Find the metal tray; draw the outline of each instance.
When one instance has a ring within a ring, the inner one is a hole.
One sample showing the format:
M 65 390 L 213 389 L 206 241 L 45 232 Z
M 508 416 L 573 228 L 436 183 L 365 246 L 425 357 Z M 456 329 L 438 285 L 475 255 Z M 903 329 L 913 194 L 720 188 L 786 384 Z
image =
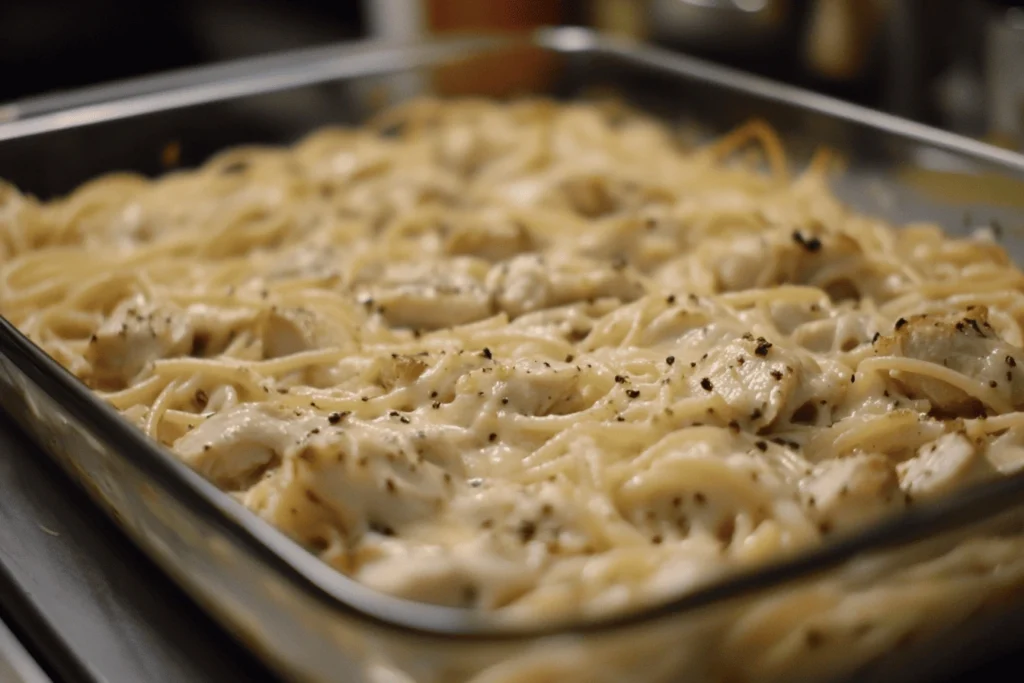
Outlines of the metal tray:
M 499 629 L 480 616 L 457 610 L 413 604 L 371 592 L 325 566 L 143 436 L 4 321 L 0 320 L 0 404 L 55 458 L 166 572 L 224 625 L 289 680 L 451 683 L 491 683 L 533 680 L 622 681 L 642 670 L 650 680 L 722 681 L 703 655 L 721 646 L 724 628 L 738 613 L 879 554 L 922 544 L 936 548 L 1019 511 L 1024 504 L 1024 474 L 978 487 L 796 558 L 722 581 L 663 605 L 601 621 L 547 625 L 534 629 Z M 320 124 L 358 122 L 382 106 L 420 91 L 506 95 L 532 90 L 568 99 L 607 90 L 704 134 L 715 134 L 755 116 L 766 119 L 781 131 L 798 159 L 820 143 L 843 152 L 850 166 L 836 188 L 857 209 L 898 221 L 913 218 L 938 222 L 955 235 L 984 222 L 1003 227 L 1004 246 L 1019 260 L 1024 254 L 1024 157 L 882 114 L 663 51 L 615 42 L 579 28 L 545 29 L 528 38 L 468 38 L 403 47 L 369 43 L 323 48 L 118 84 L 0 107 L 0 177 L 42 197 L 60 194 L 95 175 L 112 170 L 161 171 L 161 150 L 171 141 L 179 145 L 184 165 L 196 164 L 223 147 L 246 142 L 287 143 Z M 960 624 L 851 669 L 832 672 L 832 679 L 915 681 L 953 672 L 1018 642 L 1024 610 L 989 607 Z M 515 63 L 514 72 L 494 66 Z M 1019 605 L 1003 595 L 1004 607 Z

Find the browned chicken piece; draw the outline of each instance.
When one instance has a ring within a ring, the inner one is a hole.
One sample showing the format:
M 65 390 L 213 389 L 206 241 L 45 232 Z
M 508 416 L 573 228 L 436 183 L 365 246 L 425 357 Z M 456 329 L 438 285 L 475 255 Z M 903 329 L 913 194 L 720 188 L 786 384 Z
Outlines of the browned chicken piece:
M 1018 359 L 1024 360 L 1024 351 L 1003 341 L 988 322 L 986 309 L 978 307 L 966 312 L 963 317 L 954 319 L 931 315 L 923 315 L 897 321 L 893 334 L 877 339 L 875 346 L 876 355 L 907 357 L 936 364 L 979 381 L 999 400 L 1016 407 L 1024 406 L 1024 383 L 1016 367 Z M 893 377 L 910 397 L 929 400 L 936 412 L 945 416 L 974 416 L 984 412 L 984 400 L 942 380 L 911 372 L 892 372 Z
M 836 367 L 822 367 L 810 354 L 778 348 L 763 338 L 742 339 L 715 347 L 687 375 L 690 394 L 694 396 L 713 396 L 721 399 L 727 407 L 718 413 L 721 420 L 734 420 L 741 425 L 748 425 L 759 431 L 768 431 L 779 419 L 788 419 L 798 423 L 817 424 L 828 419 L 827 405 L 836 405 L 845 394 L 848 383 L 846 371 Z

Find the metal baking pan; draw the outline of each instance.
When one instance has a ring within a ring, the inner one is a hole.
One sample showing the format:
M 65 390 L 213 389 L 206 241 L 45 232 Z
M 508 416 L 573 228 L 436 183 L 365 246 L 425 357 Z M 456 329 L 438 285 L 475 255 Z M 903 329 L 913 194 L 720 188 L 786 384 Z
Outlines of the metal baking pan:
M 479 614 L 415 604 L 373 593 L 330 569 L 211 485 L 124 421 L 5 321 L 0 319 L 0 404 L 73 476 L 154 560 L 230 631 L 289 680 L 450 683 L 504 683 L 546 680 L 617 681 L 739 681 L 760 679 L 759 672 L 726 675 L 706 656 L 725 647 L 727 627 L 738 614 L 884 555 L 920 547 L 945 547 L 982 526 L 1016 523 L 1024 503 L 1024 474 L 998 480 L 791 559 L 719 582 L 666 604 L 608 619 L 527 629 L 497 628 Z M 938 222 L 954 234 L 986 222 L 1001 227 L 1005 247 L 1019 260 L 1024 256 L 1024 192 L 1024 157 L 882 114 L 663 51 L 611 41 L 583 29 L 545 29 L 527 38 L 468 38 L 404 47 L 367 43 L 319 49 L 146 79 L 5 106 L 0 131 L 0 176 L 43 198 L 62 193 L 100 173 L 125 169 L 157 174 L 166 144 L 175 143 L 184 165 L 194 165 L 225 146 L 250 142 L 287 143 L 321 124 L 358 122 L 385 105 L 419 92 L 500 96 L 534 91 L 568 99 L 608 90 L 703 135 L 718 133 L 755 116 L 779 129 L 798 159 L 820 143 L 842 152 L 849 166 L 836 191 L 860 211 L 899 221 L 913 218 Z M 901 643 L 900 648 L 813 680 L 927 681 L 1019 643 L 1024 611 L 1014 599 L 1019 589 L 945 629 Z

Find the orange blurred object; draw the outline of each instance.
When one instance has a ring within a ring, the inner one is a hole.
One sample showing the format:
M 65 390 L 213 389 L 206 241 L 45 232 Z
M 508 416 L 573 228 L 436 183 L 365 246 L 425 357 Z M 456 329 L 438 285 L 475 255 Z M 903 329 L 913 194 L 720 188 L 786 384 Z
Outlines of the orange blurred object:
M 544 89 L 553 72 L 554 63 L 550 55 L 530 46 L 502 51 L 486 58 L 476 58 L 470 63 L 456 64 L 439 69 L 432 75 L 437 93 L 447 95 L 475 94 L 500 97 L 533 92 Z M 527 33 L 541 26 L 559 24 L 564 15 L 563 3 L 557 0 L 525 0 L 497 2 L 481 2 L 477 0 L 426 0 L 424 11 L 425 29 L 431 35 L 442 35 L 486 32 L 497 33 Z

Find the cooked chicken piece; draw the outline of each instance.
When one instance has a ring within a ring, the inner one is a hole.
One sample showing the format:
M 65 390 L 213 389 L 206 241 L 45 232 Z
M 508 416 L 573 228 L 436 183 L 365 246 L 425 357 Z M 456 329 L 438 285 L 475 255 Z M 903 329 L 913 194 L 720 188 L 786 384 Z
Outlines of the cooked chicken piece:
M 720 419 L 748 425 L 764 433 L 780 420 L 789 420 L 800 423 L 819 424 L 828 419 L 828 410 L 821 410 L 821 406 L 836 405 L 845 395 L 849 380 L 845 370 L 837 364 L 823 367 L 810 354 L 782 349 L 762 338 L 733 341 L 713 348 L 686 377 L 692 396 L 717 396 L 727 405 L 727 414 L 717 413 Z
M 1018 407 L 1024 405 L 1024 380 L 1016 369 L 1017 359 L 1024 360 L 1024 351 L 1002 341 L 988 323 L 986 309 L 976 308 L 957 320 L 925 315 L 898 321 L 893 334 L 878 339 L 874 348 L 878 355 L 907 357 L 934 363 L 979 381 L 991 389 L 997 399 Z M 935 410 L 945 415 L 968 416 L 983 413 L 983 401 L 942 380 L 909 372 L 892 372 L 893 377 L 910 397 L 928 399 Z
M 916 456 L 896 466 L 903 487 L 914 499 L 926 499 L 940 497 L 959 487 L 995 474 L 993 467 L 976 446 L 963 433 L 947 433 L 934 442 L 920 447 Z
M 507 148 L 518 141 L 505 136 L 504 140 L 499 137 L 501 130 L 490 130 L 485 126 L 456 125 L 442 131 L 435 141 L 436 154 L 442 166 L 462 176 L 472 176 L 483 170 L 489 161 L 507 159 Z
M 891 298 L 894 282 L 875 276 L 868 276 L 869 265 L 861 248 L 852 238 L 844 234 L 815 234 L 811 231 L 778 229 L 773 231 L 743 236 L 731 236 L 702 241 L 689 258 L 714 266 L 718 292 L 727 292 L 789 284 L 814 286 L 824 290 L 834 302 L 870 296 L 881 302 Z M 715 254 L 715 261 L 708 258 L 711 253 Z
M 585 300 L 606 297 L 616 298 L 623 302 L 633 301 L 643 295 L 644 291 L 642 284 L 628 275 L 624 268 L 616 268 L 611 265 L 577 259 L 567 262 L 537 257 L 523 254 L 492 269 L 487 279 L 488 289 L 493 292 L 499 309 L 514 317 L 533 311 Z
M 502 211 L 486 210 L 454 220 L 446 239 L 444 247 L 447 253 L 455 255 L 471 255 L 494 262 L 509 259 L 524 252 L 532 251 L 536 246 L 533 237 L 523 224 L 509 217 Z
M 504 386 L 500 391 L 505 409 L 522 415 L 539 416 L 555 414 L 569 414 L 580 411 L 593 404 L 604 392 L 601 388 L 591 385 L 581 386 L 579 373 L 573 365 L 562 365 L 549 367 L 538 361 L 519 361 L 514 366 L 501 368 L 496 371 L 497 379 L 504 379 Z
M 385 390 L 389 391 L 396 387 L 410 384 L 421 376 L 428 366 L 424 361 L 417 357 L 405 355 L 397 355 L 387 358 L 383 358 L 378 361 L 380 368 L 380 383 Z
M 123 388 L 154 360 L 188 354 L 193 344 L 194 330 L 185 311 L 172 304 L 152 305 L 139 296 L 121 302 L 91 338 L 84 356 L 92 368 L 87 378 L 94 387 L 110 389 Z
M 448 206 L 457 202 L 461 195 L 460 183 L 449 173 L 438 173 L 436 168 L 429 171 L 409 170 L 371 177 L 351 188 L 345 196 L 344 207 L 351 214 L 363 217 L 378 228 L 382 228 L 394 216 L 403 214 L 417 207 L 432 203 Z
M 422 330 L 441 329 L 469 323 L 489 317 L 492 313 L 491 304 L 485 290 L 475 284 L 452 285 L 448 284 L 425 284 L 408 284 L 372 290 L 372 298 L 377 309 L 390 325 Z
M 906 503 L 905 497 L 900 489 L 900 481 L 892 463 L 886 456 L 875 454 L 861 454 L 839 459 L 828 460 L 817 465 L 810 476 L 801 483 L 803 502 L 823 533 L 854 529 L 877 519 L 890 512 L 902 509 Z
M 189 353 L 194 356 L 207 357 L 215 356 L 221 353 L 240 332 L 253 329 L 260 317 L 260 311 L 255 308 L 230 308 L 200 304 L 191 304 L 186 311 L 194 330 L 193 344 Z
M 378 424 L 363 422 L 345 416 L 339 428 L 310 436 L 307 443 L 299 447 L 296 456 L 307 475 L 300 484 L 305 489 L 301 494 L 313 498 L 343 521 L 350 533 L 359 534 L 372 530 L 387 535 L 400 532 L 402 526 L 432 516 L 441 510 L 451 496 L 455 482 L 451 473 L 423 457 L 394 431 Z
M 228 490 L 241 490 L 252 484 L 266 469 L 283 458 L 286 450 L 317 425 L 326 426 L 327 421 L 323 417 L 310 414 L 299 418 L 292 414 L 279 411 L 266 404 L 243 404 L 216 414 L 175 442 L 173 447 L 186 463 L 217 485 Z
M 357 285 L 364 284 L 363 297 L 369 310 L 375 311 L 384 317 L 390 325 L 426 330 L 439 329 L 476 321 L 490 316 L 493 312 L 489 295 L 481 283 L 487 267 L 476 259 L 463 258 L 448 261 L 443 270 L 433 263 L 404 262 L 389 264 L 381 270 L 371 268 L 358 276 Z
M 521 558 L 504 558 L 493 547 L 493 537 L 479 535 L 448 546 L 397 542 L 387 539 L 359 554 L 366 558 L 355 574 L 358 580 L 381 592 L 424 603 L 457 607 L 474 607 L 495 608 L 506 605 L 527 590 L 537 579 L 537 570 L 525 566 Z M 410 566 L 415 566 L 417 571 L 409 571 Z
M 1011 474 L 1024 468 L 1024 429 L 1017 427 L 1013 427 L 990 443 L 986 451 L 987 460 L 995 470 L 1002 474 Z
M 316 317 L 310 312 L 300 309 L 289 309 L 273 308 L 263 317 L 261 335 L 264 358 L 271 359 L 289 355 L 316 348 Z

